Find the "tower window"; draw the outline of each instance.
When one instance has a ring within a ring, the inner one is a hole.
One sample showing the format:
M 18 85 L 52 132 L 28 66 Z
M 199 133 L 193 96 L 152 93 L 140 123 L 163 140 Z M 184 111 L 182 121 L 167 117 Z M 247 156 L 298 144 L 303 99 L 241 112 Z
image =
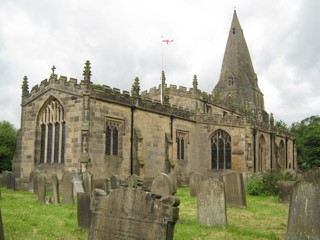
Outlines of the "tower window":
M 235 28 L 233 28 L 233 34 L 235 34 L 236 30 L 235 32 Z

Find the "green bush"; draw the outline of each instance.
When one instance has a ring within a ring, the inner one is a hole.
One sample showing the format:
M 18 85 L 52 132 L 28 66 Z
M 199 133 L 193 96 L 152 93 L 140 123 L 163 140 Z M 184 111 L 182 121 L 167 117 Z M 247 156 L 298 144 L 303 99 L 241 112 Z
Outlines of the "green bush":
M 268 171 L 252 176 L 249 180 L 247 186 L 248 193 L 251 195 L 274 195 L 278 194 L 277 182 L 279 181 L 288 180 L 292 180 L 293 176 L 289 172 L 283 173 L 279 171 L 271 170 L 266 170 Z

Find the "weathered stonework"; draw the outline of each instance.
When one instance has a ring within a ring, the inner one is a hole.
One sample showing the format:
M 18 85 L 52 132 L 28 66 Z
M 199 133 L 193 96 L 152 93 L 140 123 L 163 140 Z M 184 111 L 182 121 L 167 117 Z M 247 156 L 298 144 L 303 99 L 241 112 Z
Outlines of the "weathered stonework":
M 237 34 L 242 32 L 235 13 L 229 38 L 237 37 L 240 45 L 228 40 L 219 83 L 211 94 L 198 89 L 197 84 L 193 84 L 193 88 L 179 87 L 172 85 L 165 89 L 170 102 L 160 103 L 160 87 L 155 87 L 148 91 L 141 92 L 135 91 L 133 96 L 127 91 L 120 92 L 117 88 L 93 84 L 89 62 L 85 63 L 84 78 L 79 82 L 73 78 L 68 79 L 64 76 L 59 77 L 53 72 L 50 77 L 31 89 L 23 88 L 21 104 L 21 128 L 18 133 L 16 155 L 13 161 L 13 170 L 18 183 L 29 178 L 30 172 L 37 171 L 46 175 L 48 180 L 54 172 L 61 181 L 64 171 L 77 172 L 84 170 L 93 174 L 93 182 L 117 175 L 122 179 L 131 174 L 135 174 L 150 180 L 160 173 L 175 173 L 179 184 L 186 184 L 191 172 L 204 173 L 211 169 L 228 169 L 239 172 L 260 172 L 269 169 L 296 169 L 296 154 L 294 136 L 275 127 L 264 108 L 263 95 L 258 86 L 258 80 L 254 72 L 244 37 L 233 34 L 233 25 Z M 228 54 L 238 50 L 245 59 L 232 59 Z M 215 142 L 217 134 L 224 133 L 224 143 Z M 245 88 L 244 102 L 238 97 Z M 250 63 L 249 70 L 242 63 L 246 61 Z M 249 74 L 249 82 L 244 79 L 245 74 Z M 27 77 L 22 84 L 27 85 Z M 220 148 L 225 154 L 219 153 Z M 228 79 L 229 74 L 234 79 Z M 116 146 L 112 145 L 113 142 L 117 142 Z M 16 188 L 23 188 L 21 184 Z M 107 137 L 109 142 L 107 147 Z M 222 159 L 223 154 L 226 159 Z

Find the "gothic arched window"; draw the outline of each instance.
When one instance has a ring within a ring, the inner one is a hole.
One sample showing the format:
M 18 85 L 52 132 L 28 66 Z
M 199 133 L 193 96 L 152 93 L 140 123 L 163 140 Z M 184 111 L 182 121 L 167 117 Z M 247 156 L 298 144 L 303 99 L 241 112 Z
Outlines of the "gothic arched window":
M 231 169 L 231 139 L 230 135 L 226 132 L 222 130 L 218 129 L 220 130 L 215 131 L 212 136 L 211 139 L 211 168 L 214 169 L 220 169 L 218 170 L 227 169 Z
M 65 158 L 64 159 L 65 143 L 65 130 L 64 109 L 56 98 L 51 98 L 43 107 L 39 114 L 38 120 L 39 124 L 40 132 L 40 163 L 63 163 Z

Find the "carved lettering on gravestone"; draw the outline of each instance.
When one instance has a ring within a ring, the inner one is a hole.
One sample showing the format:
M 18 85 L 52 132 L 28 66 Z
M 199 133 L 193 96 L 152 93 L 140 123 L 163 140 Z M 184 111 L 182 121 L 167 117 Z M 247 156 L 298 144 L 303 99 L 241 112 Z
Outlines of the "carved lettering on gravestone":
M 52 182 L 53 199 L 53 203 L 56 205 L 60 203 L 59 190 L 59 184 L 58 179 L 56 174 L 52 174 L 51 178 Z
M 292 193 L 295 185 L 295 181 L 278 181 L 277 183 L 279 194 L 279 202 L 282 203 L 289 203 L 291 198 Z
M 92 215 L 92 211 L 90 208 L 90 202 L 91 200 L 90 193 L 85 192 L 83 193 L 77 193 L 77 212 L 78 226 L 85 229 L 89 229 L 90 227 Z
M 197 209 L 198 221 L 200 224 L 212 227 L 217 226 L 225 226 L 227 222 L 226 206 L 225 193 L 225 189 L 224 182 L 220 181 L 215 178 L 208 178 L 201 183 L 199 187 L 199 191 L 197 195 Z
M 245 187 L 244 185 L 243 174 L 238 172 L 229 172 L 223 174 L 223 180 L 225 184 L 226 200 L 227 206 L 237 207 L 244 208 L 247 206 L 246 199 Z
M 320 195 L 320 186 L 310 183 L 299 183 L 293 190 L 290 204 L 288 221 L 287 230 L 287 240 L 304 239 L 319 239 L 320 233 Z
M 73 178 L 72 173 L 67 171 L 65 172 L 64 173 L 62 179 L 62 183 L 63 199 L 63 203 L 69 204 L 71 203 L 72 205 L 74 201 L 73 186 L 73 181 L 72 183 Z
M 38 182 L 37 180 L 38 188 L 37 186 L 38 190 L 37 193 L 38 199 L 38 203 L 44 204 L 45 203 L 46 191 L 46 177 L 43 175 L 39 175 L 38 178 Z
M 77 173 L 73 173 L 72 176 L 73 174 L 72 180 L 73 184 L 74 196 L 76 196 L 78 192 L 84 192 L 83 180 L 82 179 L 81 175 L 80 175 Z
M 200 188 L 199 187 L 201 184 L 203 180 L 204 176 L 200 173 L 196 172 L 192 172 L 190 175 L 190 179 L 189 183 L 190 189 L 190 196 L 194 197 L 197 196 L 198 192 Z
M 161 173 L 153 179 L 151 186 L 151 192 L 162 196 L 166 196 L 173 195 L 174 192 L 172 183 L 168 175 L 164 173 Z
M 94 210 L 88 238 L 90 240 L 106 240 L 123 239 L 138 240 L 161 239 L 173 240 L 174 226 L 178 218 L 178 208 L 174 206 L 166 204 L 154 198 L 152 194 L 141 189 L 129 188 L 113 189 L 108 195 L 100 197 Z M 167 202 L 173 202 L 177 203 L 178 202 L 173 200 Z
M 2 213 L 0 208 L 0 240 L 4 240 L 4 231 L 2 217 Z

